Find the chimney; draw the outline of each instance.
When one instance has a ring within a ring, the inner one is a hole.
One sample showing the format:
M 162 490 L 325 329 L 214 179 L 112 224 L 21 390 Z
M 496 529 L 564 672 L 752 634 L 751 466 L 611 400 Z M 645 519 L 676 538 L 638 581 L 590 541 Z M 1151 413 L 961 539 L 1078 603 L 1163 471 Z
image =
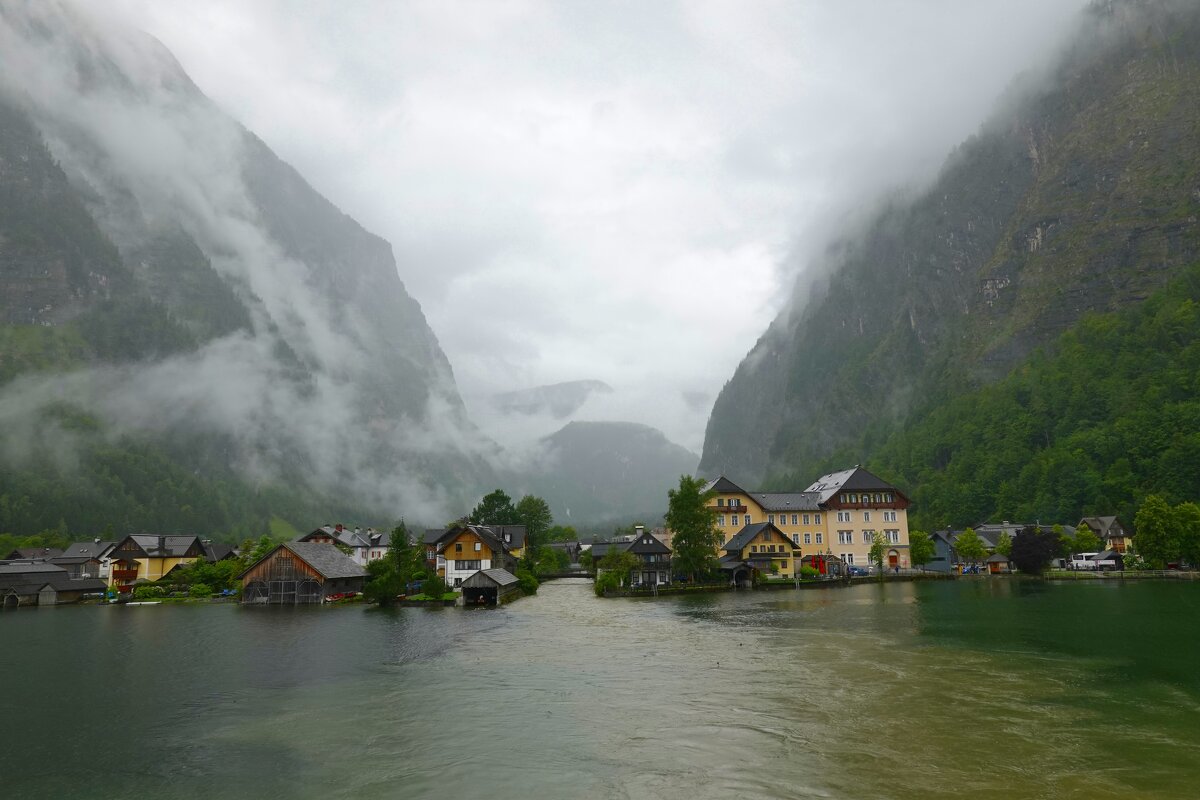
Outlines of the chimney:
M 340 534 L 343 530 L 343 524 L 339 523 L 335 525 L 335 531 Z
M 95 545 L 96 544 L 99 544 L 101 541 L 102 540 L 98 537 L 97 536 L 94 540 Z
M 639 535 L 643 534 L 645 530 L 645 526 L 640 524 L 634 526 L 635 535 Z

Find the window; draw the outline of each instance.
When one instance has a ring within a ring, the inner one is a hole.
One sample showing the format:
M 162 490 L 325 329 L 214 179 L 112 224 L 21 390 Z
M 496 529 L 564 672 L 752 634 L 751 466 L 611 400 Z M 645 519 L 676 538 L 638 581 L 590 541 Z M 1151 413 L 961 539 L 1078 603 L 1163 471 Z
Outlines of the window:
M 885 503 L 886 502 L 890 503 L 893 502 L 893 494 L 889 492 L 884 494 Z
M 459 560 L 455 562 L 455 570 L 480 570 L 482 567 L 482 560 Z
M 482 548 L 482 543 L 480 542 L 475 542 L 474 546 L 474 550 L 477 552 L 481 552 Z
M 897 521 L 897 512 L 893 511 L 883 511 L 883 521 L 888 522 L 893 522 Z
M 854 553 L 846 553 L 843 557 L 848 565 L 854 565 Z
M 803 524 L 807 526 L 808 525 L 810 524 L 810 515 L 804 513 L 803 518 Z
M 800 543 L 799 538 L 800 540 L 800 534 L 796 533 L 795 532 L 792 536 L 793 543 L 798 546 Z
M 851 522 L 851 511 L 837 511 L 837 522 Z
M 726 518 L 725 514 L 718 514 L 718 525 L 722 527 L 726 525 Z
M 798 524 L 799 515 L 795 514 L 791 514 L 791 523 L 793 526 Z
M 462 552 L 462 543 L 460 542 L 456 542 L 455 545 L 455 552 L 457 553 Z
M 838 531 L 838 544 L 853 544 L 853 531 Z
M 786 570 L 789 563 L 785 560 L 781 560 L 783 561 L 780 561 L 780 568 Z
M 771 541 L 772 537 L 770 532 L 771 531 L 767 530 L 762 532 L 762 541 Z
M 870 512 L 868 511 L 864 511 L 863 514 L 863 521 L 865 522 L 869 522 L 870 520 Z
M 809 533 L 805 533 L 804 536 L 804 544 L 810 544 L 811 542 L 811 534 Z
M 455 578 L 454 584 L 456 588 L 457 587 L 461 586 L 462 582 L 462 578 Z
M 744 516 L 744 524 L 746 525 L 750 525 L 751 523 L 751 515 L 747 514 L 745 515 Z
M 756 553 L 758 550 L 758 546 L 756 545 L 751 545 L 751 549 L 750 547 L 752 553 Z
M 863 530 L 863 544 L 872 544 L 873 542 L 874 532 L 870 530 Z
M 775 515 L 773 514 L 769 514 L 768 517 L 768 521 L 771 525 L 775 523 Z
M 814 515 L 814 524 L 819 525 L 821 524 L 821 516 L 819 513 Z
M 890 543 L 897 544 L 900 542 L 899 530 L 887 530 L 885 532 L 887 539 Z
M 723 498 L 718 498 L 717 501 L 717 505 L 722 508 L 725 504 L 725 502 Z
M 819 545 L 822 544 L 823 537 L 822 533 L 819 532 L 815 534 L 815 543 Z

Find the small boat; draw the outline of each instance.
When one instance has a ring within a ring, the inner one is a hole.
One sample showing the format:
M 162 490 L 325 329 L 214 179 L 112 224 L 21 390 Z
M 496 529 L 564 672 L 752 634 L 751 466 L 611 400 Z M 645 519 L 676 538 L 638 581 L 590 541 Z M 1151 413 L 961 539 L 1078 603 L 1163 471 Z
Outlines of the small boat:
M 130 606 L 151 605 L 155 605 L 160 604 L 160 601 L 132 601 L 124 604 Z

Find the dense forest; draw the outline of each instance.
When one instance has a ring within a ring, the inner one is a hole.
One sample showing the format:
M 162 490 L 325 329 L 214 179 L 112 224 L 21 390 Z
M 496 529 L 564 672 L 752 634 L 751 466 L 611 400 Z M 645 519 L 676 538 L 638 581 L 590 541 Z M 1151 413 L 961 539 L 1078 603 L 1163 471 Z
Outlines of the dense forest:
M 906 489 L 916 504 L 912 521 L 915 528 L 959 527 L 997 519 L 1073 524 L 1081 515 L 1117 514 L 1129 524 L 1144 497 L 1157 493 L 1173 504 L 1200 498 L 1200 265 L 1196 265 L 1140 304 L 1113 313 L 1089 315 L 1001 381 L 939 402 L 930 412 L 899 432 L 880 424 L 866 434 L 864 447 L 874 453 L 870 467 Z M 830 467 L 851 456 L 830 458 Z

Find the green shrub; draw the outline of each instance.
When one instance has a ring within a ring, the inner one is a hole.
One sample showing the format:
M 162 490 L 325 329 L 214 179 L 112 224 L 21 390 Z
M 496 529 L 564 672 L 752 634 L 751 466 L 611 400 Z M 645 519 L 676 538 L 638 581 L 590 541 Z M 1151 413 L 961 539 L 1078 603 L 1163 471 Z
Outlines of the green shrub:
M 530 571 L 520 566 L 515 573 L 521 590 L 527 595 L 536 594 L 539 584 L 537 577 Z
M 208 585 L 201 583 L 195 583 L 197 584 L 192 584 L 189 590 L 189 595 L 194 598 L 205 598 L 210 597 L 213 593 L 212 589 Z
M 808 565 L 801 566 L 800 574 L 802 579 L 813 579 L 819 577 L 820 573 L 816 568 Z
M 166 594 L 164 587 L 155 585 L 139 585 L 133 589 L 133 598 L 136 600 L 146 600 L 164 597 Z
M 440 576 L 432 576 L 425 579 L 422 585 L 422 594 L 431 599 L 437 599 L 443 597 L 450 589 Z
M 618 590 L 622 587 L 619 574 L 613 571 L 609 571 L 603 573 L 595 582 L 594 588 L 597 596 L 603 596 L 606 590 Z

